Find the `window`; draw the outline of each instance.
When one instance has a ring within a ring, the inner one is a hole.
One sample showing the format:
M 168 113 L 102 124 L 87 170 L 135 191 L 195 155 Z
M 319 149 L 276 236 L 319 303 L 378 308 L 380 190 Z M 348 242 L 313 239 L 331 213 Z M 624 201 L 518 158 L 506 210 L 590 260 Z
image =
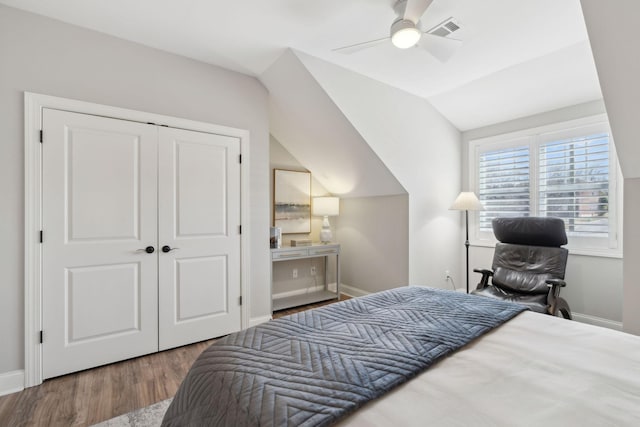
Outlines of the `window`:
M 540 216 L 554 216 L 563 218 L 568 232 L 574 235 L 597 236 L 607 237 L 609 229 L 608 209 L 609 201 L 609 135 L 601 133 L 583 137 L 541 144 L 539 148 L 539 175 L 538 179 L 539 211 Z
M 527 145 L 488 151 L 480 153 L 478 188 L 477 193 L 486 210 L 480 212 L 480 230 L 491 232 L 491 220 L 495 217 L 528 216 L 531 210 L 530 195 L 530 163 L 529 149 Z
M 605 117 L 596 117 L 470 142 L 470 184 L 485 207 L 485 211 L 480 211 L 472 225 L 476 240 L 493 241 L 491 222 L 494 217 L 533 216 L 555 216 L 563 219 L 569 239 L 569 247 L 575 250 L 618 252 L 622 245 L 617 241 L 618 213 L 622 209 L 616 205 L 619 199 L 617 159 Z

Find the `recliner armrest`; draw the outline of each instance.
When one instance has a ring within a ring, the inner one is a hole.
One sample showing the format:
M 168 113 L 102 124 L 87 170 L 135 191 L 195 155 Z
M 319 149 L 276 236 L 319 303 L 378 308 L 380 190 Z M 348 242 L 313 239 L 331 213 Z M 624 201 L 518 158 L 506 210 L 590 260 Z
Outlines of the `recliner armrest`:
M 566 282 L 564 280 L 560 279 L 550 279 L 546 280 L 546 282 L 549 287 L 556 286 L 564 287 L 566 286 Z
M 561 288 L 566 286 L 566 282 L 561 279 L 547 279 L 546 283 L 549 288 L 547 299 L 548 304 L 548 314 L 555 316 L 557 316 L 557 312 L 559 308 L 559 303 L 569 314 L 568 304 L 564 300 L 559 297 L 560 291 Z M 567 318 L 566 317 L 563 313 L 563 317 Z M 570 313 L 568 318 L 571 318 Z
M 488 286 L 488 283 L 489 277 L 492 277 L 494 273 L 492 270 L 484 269 L 473 269 L 474 272 L 482 274 L 482 277 L 476 288 L 478 290 L 482 289 Z

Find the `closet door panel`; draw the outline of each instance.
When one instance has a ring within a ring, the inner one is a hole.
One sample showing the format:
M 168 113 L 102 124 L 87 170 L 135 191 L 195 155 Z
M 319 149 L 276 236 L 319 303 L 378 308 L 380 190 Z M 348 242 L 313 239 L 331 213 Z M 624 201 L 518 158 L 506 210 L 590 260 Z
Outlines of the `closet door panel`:
M 227 302 L 227 260 L 225 256 L 215 256 L 213 257 L 204 257 L 176 260 L 176 293 L 177 297 L 176 306 L 176 321 L 181 322 L 223 314 L 228 311 Z
M 43 115 L 42 173 L 43 177 L 42 309 L 43 327 L 43 375 L 48 378 L 157 351 L 157 255 L 140 250 L 157 243 L 157 128 L 148 125 L 89 115 L 45 109 Z
M 226 197 L 227 187 L 226 165 L 227 159 L 227 147 L 218 145 L 209 145 L 185 141 L 175 143 L 175 162 L 174 169 L 177 179 L 175 186 L 174 196 L 176 212 L 175 237 L 180 239 L 218 237 L 228 235 L 228 209 Z
M 159 253 L 159 345 L 161 350 L 228 334 L 240 329 L 240 236 L 239 232 L 240 204 L 240 188 L 239 139 L 233 137 L 168 128 L 159 128 L 159 246 L 167 248 Z

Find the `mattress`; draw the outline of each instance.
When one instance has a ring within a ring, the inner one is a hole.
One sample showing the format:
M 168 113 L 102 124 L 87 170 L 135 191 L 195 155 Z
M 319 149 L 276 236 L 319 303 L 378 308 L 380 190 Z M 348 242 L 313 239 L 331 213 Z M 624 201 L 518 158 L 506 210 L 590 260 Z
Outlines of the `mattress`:
M 339 426 L 561 426 L 640 426 L 640 337 L 527 311 L 521 313 L 453 352 L 448 352 L 428 369 L 370 402 L 338 421 Z M 245 379 L 234 382 L 235 371 L 232 376 L 224 375 L 222 383 L 206 390 L 204 377 L 199 374 L 191 379 L 189 388 L 201 391 L 195 394 L 189 392 L 174 401 L 174 409 L 186 410 L 193 395 L 211 396 L 211 400 L 225 400 L 224 411 L 242 412 L 257 401 L 250 397 L 245 403 L 230 398 L 230 390 L 239 385 L 243 388 L 249 384 Z M 473 317 L 468 325 L 482 324 L 486 319 L 472 313 L 467 303 L 491 299 L 457 294 L 454 298 L 467 318 Z M 318 323 L 320 318 L 308 312 L 303 316 L 305 328 Z M 243 332 L 246 336 L 232 335 L 256 344 L 259 335 Z M 276 425 L 299 425 L 295 418 L 287 416 Z M 246 365 L 231 354 L 233 364 L 243 365 L 243 370 L 253 370 L 254 366 Z M 210 374 L 209 367 L 195 363 L 193 370 L 201 370 L 205 376 Z M 269 425 L 263 418 L 253 423 L 246 419 L 241 425 Z M 178 418 L 176 425 L 202 425 L 194 419 L 185 423 Z M 450 327 L 445 323 L 436 335 L 444 336 Z M 303 395 L 291 388 L 291 398 L 300 399 Z M 338 394 L 331 392 L 325 396 L 330 402 Z M 277 363 L 269 369 L 275 371 L 281 368 Z M 265 368 L 255 371 L 261 378 Z M 249 396 L 242 391 L 238 396 Z M 220 406 L 213 412 L 220 413 Z M 339 317 L 345 313 L 333 313 Z M 327 424 L 325 420 L 316 424 Z
M 409 382 L 398 387 L 381 398 L 371 402 L 338 424 L 342 426 L 577 426 L 640 426 L 640 337 L 620 332 L 531 312 L 524 312 L 441 361 Z

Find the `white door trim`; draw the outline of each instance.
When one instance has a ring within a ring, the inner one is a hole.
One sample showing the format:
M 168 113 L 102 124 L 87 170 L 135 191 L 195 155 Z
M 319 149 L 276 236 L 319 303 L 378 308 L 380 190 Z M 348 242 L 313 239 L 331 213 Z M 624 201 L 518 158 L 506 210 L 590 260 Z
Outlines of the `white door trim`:
M 40 332 L 42 328 L 42 307 L 41 300 L 42 292 L 40 232 L 42 221 L 42 174 L 42 165 L 40 135 L 42 127 L 42 110 L 48 108 L 102 116 L 145 123 L 153 123 L 166 126 L 203 132 L 233 136 L 240 139 L 240 152 L 242 156 L 241 175 L 241 222 L 242 226 L 241 243 L 241 293 L 243 300 L 241 311 L 241 329 L 249 328 L 250 286 L 249 266 L 250 262 L 250 201 L 249 194 L 250 166 L 250 132 L 246 130 L 185 119 L 97 104 L 81 101 L 27 92 L 24 93 L 25 110 L 25 302 L 25 364 L 24 377 L 25 387 L 31 387 L 42 383 L 42 355 L 40 341 Z

